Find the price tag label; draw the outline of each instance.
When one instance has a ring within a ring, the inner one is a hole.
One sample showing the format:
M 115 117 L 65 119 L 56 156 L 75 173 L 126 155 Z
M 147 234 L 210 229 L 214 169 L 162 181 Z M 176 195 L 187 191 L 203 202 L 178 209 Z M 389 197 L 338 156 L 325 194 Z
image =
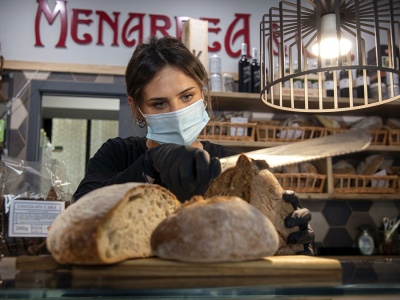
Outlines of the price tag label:
M 54 220 L 65 208 L 65 202 L 59 201 L 43 201 L 21 200 L 13 200 L 10 207 L 9 228 L 8 236 L 13 237 L 47 237 L 48 231 Z

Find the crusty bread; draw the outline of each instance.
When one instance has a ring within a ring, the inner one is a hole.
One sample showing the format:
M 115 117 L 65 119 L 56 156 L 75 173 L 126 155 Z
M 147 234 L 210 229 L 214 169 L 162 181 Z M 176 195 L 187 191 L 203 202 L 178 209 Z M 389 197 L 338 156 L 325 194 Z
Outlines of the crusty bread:
M 356 174 L 356 170 L 354 166 L 345 160 L 340 160 L 338 161 L 332 165 L 332 170 L 333 174 Z
M 287 244 L 287 238 L 290 233 L 298 230 L 298 228 L 289 229 L 284 226 L 284 219 L 293 212 L 293 207 L 288 203 L 284 202 L 282 198 L 283 190 L 277 179 L 269 170 L 265 169 L 260 170 L 257 166 L 256 162 L 252 160 L 242 153 L 237 162 L 236 166 L 228 169 L 216 178 L 211 184 L 205 194 L 206 198 L 219 195 L 228 196 L 236 196 L 241 198 L 257 208 L 266 216 L 270 219 L 275 226 L 279 236 L 279 248 L 276 255 L 290 255 L 305 250 L 302 244 Z
M 49 231 L 47 239 L 47 247 L 55 260 L 62 264 L 109 264 L 119 262 L 126 259 L 153 256 L 150 245 L 150 236 L 155 227 L 166 217 L 179 208 L 181 204 L 172 193 L 160 186 L 151 184 L 131 183 L 126 183 L 99 188 L 87 194 L 71 205 L 56 218 Z
M 160 258 L 191 262 L 221 262 L 240 261 L 257 259 L 274 254 L 278 247 L 278 235 L 274 226 L 269 219 L 253 206 L 238 197 L 225 197 L 221 196 L 205 199 L 201 196 L 194 196 L 191 200 L 174 213 L 162 221 L 153 232 L 151 239 L 151 246 L 155 254 Z
M 367 156 L 365 159 L 360 162 L 356 169 L 357 174 L 362 175 L 372 175 L 376 173 L 380 168 L 384 160 L 383 156 L 379 154 L 374 154 Z

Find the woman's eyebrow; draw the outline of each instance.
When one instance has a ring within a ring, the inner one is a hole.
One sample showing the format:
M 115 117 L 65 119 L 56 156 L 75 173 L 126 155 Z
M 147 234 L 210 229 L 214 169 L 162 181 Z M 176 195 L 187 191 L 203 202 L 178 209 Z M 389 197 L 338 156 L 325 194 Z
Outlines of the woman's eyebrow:
M 187 92 L 193 90 L 191 89 L 195 89 L 195 87 L 190 87 L 178 93 L 177 96 L 180 95 L 181 95 Z

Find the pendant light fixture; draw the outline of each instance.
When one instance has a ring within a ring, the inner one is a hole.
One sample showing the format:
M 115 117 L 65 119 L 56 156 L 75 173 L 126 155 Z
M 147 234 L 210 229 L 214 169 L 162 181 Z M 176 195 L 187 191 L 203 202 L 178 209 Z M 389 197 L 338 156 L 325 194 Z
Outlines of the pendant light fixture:
M 351 43 L 341 32 L 341 39 L 337 38 L 336 25 L 336 17 L 335 13 L 327 13 L 321 17 L 321 43 L 316 42 L 312 48 L 312 51 L 315 56 L 321 53 L 321 58 L 336 58 L 342 55 L 346 55 L 350 51 L 351 47 Z
M 261 82 L 262 86 L 261 97 L 263 102 L 270 107 L 295 112 L 331 112 L 346 111 L 376 106 L 400 99 L 398 89 L 400 73 L 399 62 L 400 16 L 400 0 L 285 0 L 279 2 L 279 6 L 271 7 L 260 23 L 260 59 L 262 71 Z M 340 75 L 347 79 L 347 85 L 339 89 Z M 353 94 L 356 83 L 360 91 L 358 95 Z M 332 79 L 330 90 L 327 94 L 328 81 L 325 79 Z M 376 86 L 376 90 L 369 89 L 369 85 Z

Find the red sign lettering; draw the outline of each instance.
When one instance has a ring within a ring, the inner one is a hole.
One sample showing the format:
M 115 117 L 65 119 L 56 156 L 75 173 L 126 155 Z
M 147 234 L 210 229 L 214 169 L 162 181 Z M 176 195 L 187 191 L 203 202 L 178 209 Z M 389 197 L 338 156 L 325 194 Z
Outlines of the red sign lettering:
M 53 13 L 50 9 L 46 0 L 37 0 L 38 4 L 38 9 L 36 14 L 35 25 L 35 46 L 45 47 L 41 41 L 40 34 L 40 23 L 42 12 L 51 26 L 56 18 L 59 13 L 61 14 L 61 29 L 60 38 L 56 46 L 56 47 L 60 47 L 64 48 L 66 47 L 65 42 L 66 44 L 67 28 L 68 24 L 66 8 L 66 1 L 56 0 L 56 4 Z
M 78 15 L 82 14 L 88 17 L 92 14 L 92 10 L 77 9 L 73 9 L 72 12 L 71 32 L 71 36 L 74 42 L 78 44 L 88 44 L 92 42 L 92 38 L 90 34 L 87 33 L 83 34 L 83 39 L 79 38 L 78 35 L 78 25 L 82 24 L 86 25 L 90 25 L 93 21 L 90 19 L 80 19 Z
M 118 46 L 118 18 L 120 13 L 118 12 L 113 12 L 114 17 L 113 21 L 105 12 L 101 11 L 95 11 L 97 12 L 95 13 L 99 15 L 98 39 L 97 44 L 98 45 L 104 45 L 103 40 L 103 22 L 106 22 L 111 28 L 113 32 L 113 41 L 112 46 Z
M 250 50 L 250 40 L 249 36 L 250 28 L 250 24 L 249 20 L 250 18 L 250 14 L 235 14 L 236 17 L 235 20 L 229 25 L 227 33 L 225 37 L 225 49 L 229 56 L 236 57 L 240 56 L 240 48 L 239 46 L 239 50 L 235 52 L 231 49 L 231 45 L 241 36 L 243 36 L 243 42 L 247 44 L 247 53 L 250 53 L 249 48 Z M 244 22 L 243 23 L 243 27 L 239 27 L 240 29 L 235 32 L 235 28 L 240 21 Z
M 105 26 L 111 28 L 112 36 L 111 46 L 120 46 L 119 39 L 121 37 L 121 44 L 127 47 L 133 47 L 143 42 L 145 14 L 141 13 L 129 12 L 120 32 L 121 12 L 115 12 L 111 14 L 96 9 L 95 14 L 98 18 L 97 23 L 93 19 L 93 10 L 75 8 L 71 10 L 72 14 L 71 19 L 71 38 L 74 43 L 81 45 L 91 44 L 95 38 L 97 46 L 104 46 Z M 66 42 L 68 31 L 68 17 L 66 4 L 67 0 L 55 0 L 56 4 L 53 11 L 49 8 L 48 0 L 37 0 L 38 6 L 35 22 L 35 46 L 45 47 L 41 40 L 40 30 L 41 18 L 43 14 L 48 22 L 51 26 L 60 14 L 61 24 L 60 37 L 56 47 L 66 48 Z M 228 55 L 232 57 L 240 57 L 240 45 L 236 51 L 232 47 L 239 39 L 246 43 L 248 48 L 248 54 L 250 47 L 250 14 L 235 14 L 235 18 L 231 23 L 228 28 L 224 38 L 224 46 Z M 170 36 L 171 20 L 167 15 L 161 15 L 149 14 L 150 24 L 150 34 L 155 35 Z M 221 40 L 218 36 L 222 30 L 219 26 L 220 18 L 213 18 L 203 17 L 200 19 L 208 21 L 208 28 L 210 43 L 208 48 L 209 52 L 217 52 L 222 49 Z M 175 36 L 180 39 L 182 35 L 182 24 L 189 17 L 179 16 L 175 17 L 176 29 Z M 93 25 L 94 22 L 97 26 L 97 37 L 93 37 L 86 29 Z
M 168 16 L 162 15 L 156 15 L 150 14 L 150 34 L 153 35 L 157 35 L 158 30 L 159 31 L 161 32 L 163 36 L 169 36 L 169 34 L 167 30 L 170 29 L 171 25 L 171 22 Z M 161 25 L 160 26 L 158 21 L 160 21 L 164 24 Z
M 125 46 L 130 47 L 134 47 L 137 43 L 140 44 L 143 42 L 144 29 L 143 22 L 145 14 L 131 13 L 129 13 L 129 17 L 127 21 L 125 23 L 122 30 L 122 40 Z M 138 33 L 138 40 L 133 39 L 129 40 L 128 37 L 135 31 L 139 32 Z M 134 19 L 138 19 L 138 24 L 134 25 L 130 30 L 129 28 Z

